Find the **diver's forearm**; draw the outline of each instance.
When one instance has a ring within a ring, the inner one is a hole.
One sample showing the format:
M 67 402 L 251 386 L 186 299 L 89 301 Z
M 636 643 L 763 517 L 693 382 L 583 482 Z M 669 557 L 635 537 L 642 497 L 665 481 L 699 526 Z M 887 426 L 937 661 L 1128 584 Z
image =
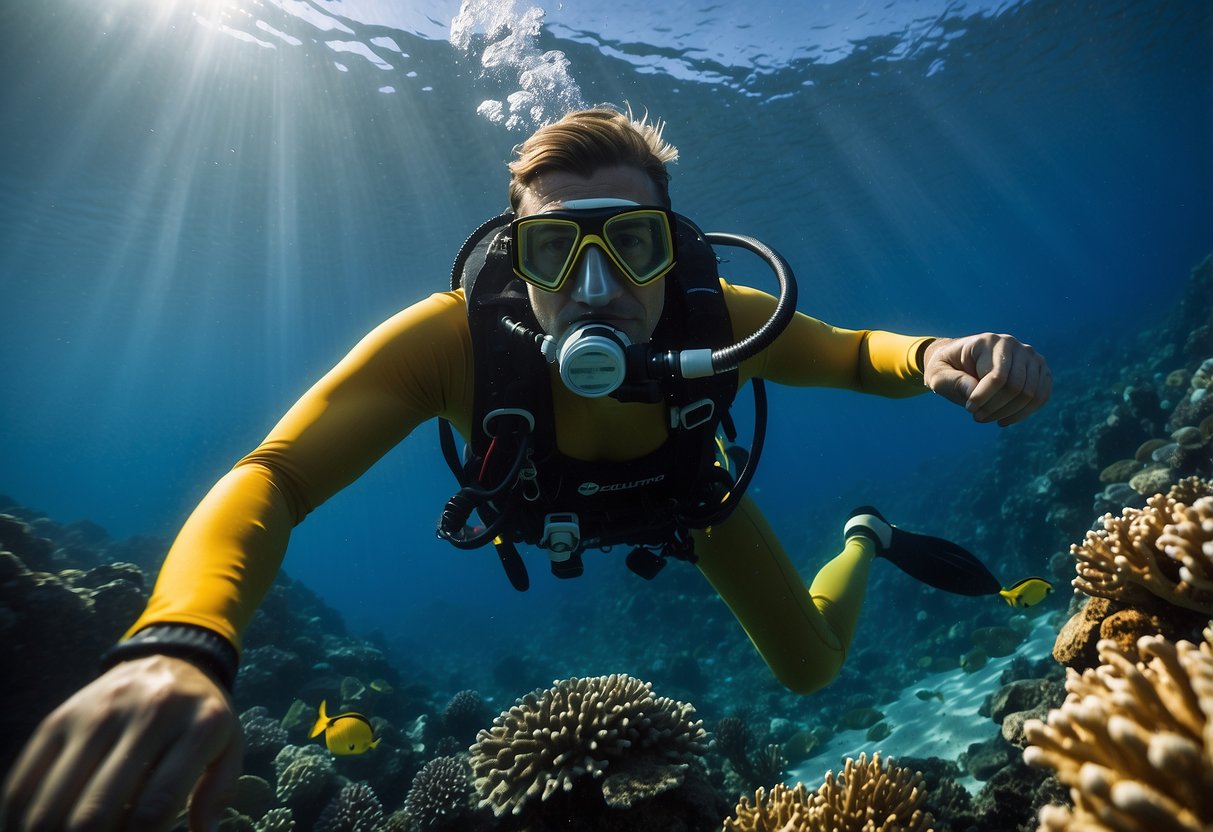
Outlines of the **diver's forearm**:
M 153 624 L 184 623 L 208 628 L 240 647 L 241 634 L 274 580 L 285 553 L 293 521 L 287 503 L 264 466 L 245 463 L 228 473 L 215 485 L 186 521 L 168 554 L 146 609 L 129 631 L 128 635 Z

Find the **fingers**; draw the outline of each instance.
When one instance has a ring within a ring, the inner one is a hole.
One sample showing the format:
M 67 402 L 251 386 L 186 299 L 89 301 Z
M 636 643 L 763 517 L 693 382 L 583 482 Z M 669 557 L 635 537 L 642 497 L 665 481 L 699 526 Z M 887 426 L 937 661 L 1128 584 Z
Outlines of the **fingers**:
M 227 738 L 214 731 L 202 730 L 198 724 L 169 749 L 151 772 L 130 812 L 130 828 L 160 832 L 171 828 L 181 809 L 186 803 L 192 789 L 207 768 L 209 762 L 223 753 L 223 741 Z M 238 777 L 239 760 L 236 765 Z
M 220 818 L 224 809 L 229 803 L 242 770 L 243 754 L 243 739 L 238 733 L 218 758 L 203 774 L 194 791 L 189 806 L 189 827 L 192 832 L 207 832 Z
M 1025 383 L 1021 393 L 1001 408 L 990 414 L 990 419 L 1003 427 L 1022 421 L 1042 407 L 1050 398 L 1052 389 L 1051 374 L 1046 364 L 1042 361 L 1028 363 Z
M 129 819 L 126 825 L 130 828 L 146 829 L 150 832 L 165 827 L 148 818 L 136 819 L 131 809 L 155 765 L 167 752 L 166 737 L 160 737 L 148 720 L 141 720 L 139 724 L 130 726 L 99 765 L 89 766 L 93 770 L 91 779 L 68 792 L 80 795 L 73 806 L 68 804 L 70 828 L 96 830 L 117 828 L 122 819 Z
M 973 349 L 972 372 L 978 380 L 964 405 L 978 422 L 996 422 L 1002 427 L 1022 420 L 1040 408 L 1051 396 L 1051 375 L 1045 361 L 1033 348 L 1005 335 L 980 336 Z
M 962 371 L 949 368 L 945 368 L 934 372 L 928 386 L 935 393 L 955 404 L 965 406 L 970 399 L 976 383 L 975 379 Z
M 63 757 L 62 753 L 65 743 L 64 737 L 56 722 L 48 719 L 32 735 L 10 771 L 2 796 L 3 804 L 0 814 L 0 828 L 7 830 L 17 830 L 26 828 L 23 807 L 30 806 L 41 787 L 48 779 L 48 774 Z

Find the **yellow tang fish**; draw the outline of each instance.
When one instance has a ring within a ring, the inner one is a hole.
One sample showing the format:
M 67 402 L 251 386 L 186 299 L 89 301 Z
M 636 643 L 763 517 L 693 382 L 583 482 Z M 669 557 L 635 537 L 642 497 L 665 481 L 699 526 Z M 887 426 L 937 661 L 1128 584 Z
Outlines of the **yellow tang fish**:
M 322 700 L 319 707 L 319 716 L 310 733 L 310 737 L 315 737 L 324 732 L 326 745 L 333 755 L 358 755 L 378 746 L 379 739 L 373 737 L 373 729 L 368 718 L 362 714 L 350 712 L 331 717 L 326 714 L 326 701 Z
M 1017 607 L 1029 607 L 1041 602 L 1054 589 L 1050 583 L 1039 577 L 1030 577 L 1020 581 L 1009 588 L 1002 589 L 998 592 L 1010 606 Z

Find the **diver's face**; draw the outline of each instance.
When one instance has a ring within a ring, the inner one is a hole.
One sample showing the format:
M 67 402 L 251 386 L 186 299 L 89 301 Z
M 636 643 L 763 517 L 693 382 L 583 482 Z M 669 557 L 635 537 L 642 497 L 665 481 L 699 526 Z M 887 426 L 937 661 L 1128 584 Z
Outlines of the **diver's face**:
M 665 293 L 664 277 L 643 286 L 635 285 L 604 258 L 608 274 L 604 280 L 587 281 L 583 277 L 582 261 L 575 264 L 575 270 L 560 290 L 549 292 L 528 284 L 527 289 L 532 308 L 541 327 L 547 334 L 559 338 L 576 322 L 589 319 L 605 323 L 621 331 L 634 343 L 649 341 L 663 310 Z M 643 205 L 660 205 L 661 197 L 656 185 L 638 168 L 620 166 L 600 169 L 588 177 L 566 172 L 543 173 L 525 190 L 518 209 L 519 217 L 561 209 L 567 201 L 594 198 L 612 198 L 628 200 Z

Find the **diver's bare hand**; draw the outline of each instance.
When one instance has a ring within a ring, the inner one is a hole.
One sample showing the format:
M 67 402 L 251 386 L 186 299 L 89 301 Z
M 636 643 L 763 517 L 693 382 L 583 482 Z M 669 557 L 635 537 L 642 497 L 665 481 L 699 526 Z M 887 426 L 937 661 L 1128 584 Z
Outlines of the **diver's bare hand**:
M 210 828 L 220 818 L 226 798 L 239 776 L 243 747 L 242 732 L 228 696 L 215 681 L 189 662 L 165 656 L 152 656 L 120 663 L 66 701 L 38 727 L 15 764 L 4 787 L 2 825 L 7 832 L 46 830 L 168 830 L 189 798 L 189 827 L 196 832 Z
M 940 339 L 928 345 L 924 355 L 924 383 L 933 391 L 968 410 L 978 422 L 996 422 L 1003 427 L 1023 420 L 1044 405 L 1052 394 L 1051 374 L 1046 360 L 1030 346 L 1004 334 L 983 333 L 956 339 Z

